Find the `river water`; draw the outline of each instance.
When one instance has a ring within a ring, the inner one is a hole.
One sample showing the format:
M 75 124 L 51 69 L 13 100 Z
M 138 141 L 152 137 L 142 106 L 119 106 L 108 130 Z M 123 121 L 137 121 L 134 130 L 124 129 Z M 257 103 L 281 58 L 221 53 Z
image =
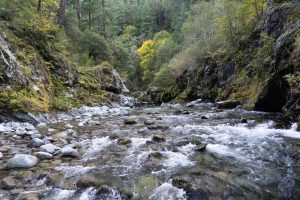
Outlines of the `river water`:
M 70 145 L 78 150 L 79 156 L 75 158 L 63 157 L 58 154 L 53 159 L 40 161 L 35 167 L 26 170 L 4 169 L 5 159 L 1 161 L 0 178 L 9 177 L 16 177 L 21 184 L 9 190 L 0 189 L 0 199 L 21 199 L 25 197 L 47 200 L 55 200 L 138 199 L 162 200 L 211 199 L 300 199 L 300 132 L 296 131 L 296 124 L 286 127 L 281 124 L 283 119 L 281 115 L 268 113 L 249 111 L 238 109 L 223 110 L 215 108 L 213 104 L 199 102 L 188 104 L 167 104 L 157 107 L 143 107 L 133 108 L 116 106 L 112 107 L 103 106 L 94 108 L 86 107 L 67 113 L 40 116 L 41 125 L 36 128 L 43 137 L 52 137 L 51 142 L 60 147 Z M 0 134 L 2 144 L 10 148 L 10 154 L 21 152 L 31 154 L 40 150 L 28 147 L 29 138 L 15 139 L 9 134 Z M 66 124 L 71 125 L 76 134 L 62 138 L 60 132 L 66 131 Z

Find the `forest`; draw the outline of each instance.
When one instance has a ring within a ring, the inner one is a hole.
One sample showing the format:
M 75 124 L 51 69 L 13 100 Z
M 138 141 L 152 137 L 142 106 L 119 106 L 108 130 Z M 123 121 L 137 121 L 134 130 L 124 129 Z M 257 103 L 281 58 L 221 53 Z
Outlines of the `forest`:
M 300 199 L 299 147 L 300 115 L 300 4 L 298 0 L 0 0 L 0 199 L 41 200 L 76 199 L 80 200 L 123 199 L 177 200 L 192 199 Z

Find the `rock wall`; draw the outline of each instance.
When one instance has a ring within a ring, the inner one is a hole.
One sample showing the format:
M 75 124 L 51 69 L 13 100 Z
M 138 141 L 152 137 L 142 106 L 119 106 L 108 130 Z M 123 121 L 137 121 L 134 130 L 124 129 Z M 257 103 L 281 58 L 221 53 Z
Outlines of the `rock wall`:
M 190 100 L 199 98 L 213 100 L 223 100 L 228 99 L 241 101 L 246 108 L 262 111 L 278 112 L 283 111 L 286 115 L 296 119 L 299 114 L 300 106 L 299 83 L 300 63 L 299 59 L 300 55 L 295 43 L 297 37 L 300 33 L 300 13 L 299 8 L 292 4 L 283 4 L 279 5 L 269 2 L 267 10 L 261 21 L 249 35 L 249 36 L 239 41 L 239 45 L 234 55 L 230 55 L 226 60 L 218 58 L 204 58 L 199 64 L 199 68 L 186 70 L 178 79 L 178 87 L 185 97 Z M 288 77 L 292 77 L 292 81 L 288 81 Z

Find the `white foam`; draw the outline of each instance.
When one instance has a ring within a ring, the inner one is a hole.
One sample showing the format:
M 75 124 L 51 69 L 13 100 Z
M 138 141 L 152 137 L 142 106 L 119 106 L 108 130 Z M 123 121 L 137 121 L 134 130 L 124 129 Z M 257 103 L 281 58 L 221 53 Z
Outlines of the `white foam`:
M 112 144 L 114 142 L 109 139 L 109 136 L 105 137 L 98 138 L 91 140 L 87 140 L 80 142 L 80 143 L 83 148 L 83 149 L 87 149 L 84 154 L 83 157 L 84 160 L 89 160 L 94 159 L 94 156 L 98 154 L 100 152 L 105 148 Z
M 170 183 L 166 182 L 161 185 L 154 190 L 149 198 L 151 200 L 185 200 L 186 198 L 186 192 L 182 189 L 177 188 L 175 187 Z
M 161 154 L 167 157 L 168 158 L 164 161 L 163 166 L 170 170 L 173 169 L 181 167 L 187 167 L 194 166 L 195 164 L 195 162 L 191 161 L 188 156 L 183 153 L 179 152 L 165 151 L 160 151 Z
M 92 170 L 96 168 L 97 167 L 91 167 L 75 166 L 58 166 L 60 167 L 56 167 L 55 170 L 63 172 L 65 178 L 71 177 L 78 176 L 85 174 Z
M 54 189 L 53 194 L 51 194 L 50 199 L 61 200 L 68 200 L 75 194 L 75 190 L 68 190 Z
M 80 200 L 90 200 L 95 199 L 95 197 L 97 190 L 95 188 L 91 187 L 87 189 L 80 195 L 81 196 L 77 199 Z

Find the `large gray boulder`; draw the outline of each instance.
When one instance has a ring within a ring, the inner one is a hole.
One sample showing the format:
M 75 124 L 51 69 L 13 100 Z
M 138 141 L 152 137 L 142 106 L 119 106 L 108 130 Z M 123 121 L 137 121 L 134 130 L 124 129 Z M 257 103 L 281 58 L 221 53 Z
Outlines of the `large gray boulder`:
M 72 148 L 73 147 L 67 146 L 61 149 L 61 151 L 62 155 L 65 156 L 74 157 L 78 157 L 78 152 L 77 150 Z
M 7 168 L 11 169 L 14 168 L 30 168 L 34 166 L 38 163 L 38 158 L 34 156 L 25 154 L 16 154 L 13 158 L 9 159 L 7 163 Z

